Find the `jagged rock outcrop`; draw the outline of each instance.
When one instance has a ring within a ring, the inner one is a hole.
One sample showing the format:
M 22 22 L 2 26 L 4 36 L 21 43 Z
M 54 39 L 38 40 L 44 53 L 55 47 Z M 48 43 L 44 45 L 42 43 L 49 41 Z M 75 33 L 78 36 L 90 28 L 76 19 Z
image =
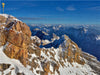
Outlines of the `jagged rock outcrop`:
M 92 55 L 88 54 L 89 53 L 82 52 L 82 56 L 86 59 L 86 61 L 88 64 L 94 71 L 96 73 L 99 75 L 100 75 L 100 62 L 96 60 L 98 59 Z
M 62 43 L 58 46 L 60 47 L 56 49 L 52 47 L 53 48 L 47 48 L 49 49 L 44 48 L 40 49 L 37 45 L 34 45 L 36 44 L 32 42 L 32 43 L 28 49 L 28 54 L 29 52 L 28 58 L 28 62 L 27 64 L 32 67 L 28 68 L 33 71 L 31 72 L 35 72 L 36 71 L 36 74 L 45 75 L 51 74 L 49 75 L 55 74 L 53 75 L 57 74 L 55 73 L 56 71 L 58 75 L 62 75 L 61 74 L 59 70 L 62 66 L 64 68 L 66 66 L 66 62 L 69 62 L 73 67 L 73 63 L 76 62 L 79 64 L 83 65 L 85 64 L 85 60 L 83 59 L 81 54 L 81 50 L 77 45 L 77 44 L 70 40 L 68 36 L 64 35 L 63 38 L 64 39 L 63 43 Z M 42 69 L 41 68 L 44 70 L 38 70 L 38 69 L 36 70 L 36 68 Z M 52 66 L 52 71 L 51 69 Z M 41 66 L 40 64 L 41 62 Z
M 3 71 L 7 69 L 11 66 L 10 64 L 6 64 L 2 63 L 4 64 L 0 64 L 0 70 L 2 73 L 2 75 L 4 74 Z M 9 75 L 11 75 L 11 73 L 6 74 Z
M 99 75 L 100 73 L 100 66 L 98 66 L 100 63 L 100 62 L 97 61 L 96 58 L 81 51 L 81 50 L 76 43 L 71 40 L 67 35 L 63 35 L 62 37 L 58 37 L 54 33 L 53 38 L 48 44 L 48 40 L 45 40 L 50 36 L 43 32 L 37 29 L 37 34 L 39 34 L 42 32 L 42 34 L 38 36 L 41 37 L 42 35 L 42 38 L 38 38 L 37 36 L 31 36 L 31 32 L 29 27 L 24 23 L 11 16 L 7 15 L 2 15 L 0 19 L 0 47 L 0 57 L 3 57 L 1 58 L 0 59 L 0 74 L 9 75 Z M 49 46 L 46 49 L 45 45 Z M 2 20 L 3 18 L 4 20 L 4 21 Z M 43 39 L 44 37 L 45 39 Z M 41 45 L 41 49 L 40 47 Z M 18 60 L 15 60 L 16 59 Z
M 61 46 L 63 49 L 64 50 L 65 50 L 63 54 L 64 56 L 64 61 L 66 59 L 70 62 L 76 62 L 83 65 L 84 63 L 85 65 L 85 61 L 81 58 L 82 54 L 82 52 L 80 48 L 79 48 L 77 44 L 70 39 L 69 38 L 69 37 L 65 35 L 63 36 L 65 40 L 61 45 Z
M 0 71 L 2 71 L 8 69 L 10 66 L 10 64 L 0 64 Z
M 0 41 L 0 45 L 5 45 L 6 44 L 4 52 L 5 52 L 5 53 L 8 57 L 18 59 L 26 66 L 26 60 L 28 56 L 28 52 L 27 48 L 28 48 L 30 42 L 31 32 L 29 27 L 24 23 L 20 21 L 15 20 L 17 19 L 14 20 L 14 17 L 10 16 L 12 17 L 8 16 L 8 18 L 6 15 L 5 19 L 6 17 L 6 21 L 2 21 L 2 20 L 3 18 L 0 19 L 2 22 L 0 23 L 2 24 L 1 27 L 2 29 L 0 31 L 0 36 L 1 34 Z

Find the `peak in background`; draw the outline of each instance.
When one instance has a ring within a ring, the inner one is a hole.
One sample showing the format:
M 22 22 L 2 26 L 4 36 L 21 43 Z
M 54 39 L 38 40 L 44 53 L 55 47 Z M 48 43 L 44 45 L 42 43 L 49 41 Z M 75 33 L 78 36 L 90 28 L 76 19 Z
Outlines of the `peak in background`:
M 21 21 L 14 17 L 10 15 L 4 14 L 0 14 L 0 75 L 67 75 L 100 75 L 100 62 L 92 55 L 83 51 L 82 50 L 77 44 L 73 41 L 65 34 L 64 33 L 62 34 L 62 31 L 58 31 L 60 32 L 57 34 L 56 33 L 55 31 L 60 29 L 61 25 L 58 27 L 57 28 L 53 26 L 53 29 L 52 26 L 44 26 L 44 28 L 40 27 L 41 28 L 40 30 L 38 26 L 36 27 L 34 26 L 30 27 Z M 81 33 L 87 33 L 87 30 L 83 28 L 82 29 Z M 77 34 L 75 35 L 79 37 L 81 37 L 77 35 L 80 34 L 75 32 L 77 32 L 81 29 L 75 29 L 77 30 L 73 32 Z M 52 30 L 52 34 L 51 35 L 51 31 L 47 29 L 51 29 Z M 73 29 L 71 31 L 70 27 L 68 31 L 71 32 Z M 99 38 L 96 38 L 96 40 L 99 40 Z M 58 34 L 60 34 L 62 35 L 59 36 Z M 31 31 L 30 29 L 32 29 L 32 33 Z M 62 28 L 65 29 L 65 27 Z M 49 32 L 46 32 L 47 30 Z M 35 27 L 35 29 L 33 28 Z M 44 30 L 42 30 L 43 28 Z M 46 31 L 44 31 L 45 29 Z M 53 33 L 54 31 L 55 33 Z

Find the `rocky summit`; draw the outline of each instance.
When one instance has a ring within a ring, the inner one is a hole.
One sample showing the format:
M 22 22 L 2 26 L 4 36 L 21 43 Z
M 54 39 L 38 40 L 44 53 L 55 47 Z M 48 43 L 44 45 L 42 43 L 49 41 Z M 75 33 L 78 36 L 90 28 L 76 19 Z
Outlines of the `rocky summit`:
M 9 16 L 6 18 L 6 17 L 1 15 L 0 17 L 1 19 L 1 23 L 0 30 L 1 28 L 0 33 L 1 37 L 0 40 L 0 44 L 1 46 L 6 44 L 4 51 L 4 52 L 8 57 L 18 59 L 25 65 L 26 65 L 26 60 L 28 56 L 27 48 L 30 42 L 31 32 L 29 28 L 26 24 L 21 22 L 22 21 L 17 21 L 14 17 L 10 16 Z M 2 22 L 5 17 L 6 19 L 4 22 Z
M 59 37 L 54 34 L 53 35 L 52 41 L 41 39 L 41 38 L 37 36 L 40 36 L 44 37 L 48 34 L 42 34 L 44 35 L 40 34 L 44 32 L 45 31 L 39 31 L 38 35 L 31 36 L 31 32 L 29 27 L 24 23 L 16 18 L 10 15 L 4 14 L 0 14 L 0 75 L 100 75 L 100 62 L 93 56 L 89 54 L 82 51 L 75 42 L 74 42 L 66 35 L 61 36 L 63 37 Z M 49 48 L 46 47 L 49 46 Z

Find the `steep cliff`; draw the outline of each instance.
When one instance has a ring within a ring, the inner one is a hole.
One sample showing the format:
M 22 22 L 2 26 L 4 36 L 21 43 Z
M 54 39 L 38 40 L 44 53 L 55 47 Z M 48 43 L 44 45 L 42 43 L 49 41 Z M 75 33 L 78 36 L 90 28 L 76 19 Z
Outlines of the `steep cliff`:
M 28 26 L 24 23 L 16 19 L 15 17 L 8 15 L 4 14 L 6 15 L 0 15 L 0 19 L 1 17 L 0 22 L 1 22 L 0 25 L 0 36 L 1 34 L 0 43 L 1 47 L 2 45 L 6 45 L 4 51 L 4 52 L 8 57 L 18 59 L 26 66 L 26 60 L 28 56 L 27 48 L 30 42 L 31 32 Z M 4 20 L 6 21 L 3 21 Z
M 67 35 L 63 35 L 61 38 L 55 35 L 54 34 L 53 40 L 49 41 L 49 43 L 45 43 L 45 41 L 36 36 L 31 36 L 31 32 L 29 27 L 24 23 L 12 16 L 4 14 L 1 14 L 0 17 L 0 75 L 99 75 L 100 73 L 100 63 L 95 57 L 84 52 L 79 48 L 77 44 L 70 39 Z M 39 30 L 39 33 L 36 35 L 39 35 L 41 33 Z M 50 48 L 45 48 L 48 46 L 50 46 Z M 42 34 L 42 37 L 45 37 L 45 35 L 43 36 Z M 46 41 L 48 41 L 47 39 Z M 55 38 L 57 39 L 54 39 Z

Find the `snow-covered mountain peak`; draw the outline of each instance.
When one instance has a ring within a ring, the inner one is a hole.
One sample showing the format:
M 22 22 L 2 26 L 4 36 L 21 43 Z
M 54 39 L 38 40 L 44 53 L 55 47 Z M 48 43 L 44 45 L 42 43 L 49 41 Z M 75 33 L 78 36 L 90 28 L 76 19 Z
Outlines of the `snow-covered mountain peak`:
M 12 15 L 4 14 L 0 14 L 0 16 L 2 16 L 6 18 L 7 19 L 12 18 L 12 20 L 21 21 L 19 20 L 13 16 Z
M 13 22 L 12 18 L 8 18 L 8 21 L 7 19 L 3 17 L 4 18 L 0 18 L 0 22 L 1 24 L 5 22 L 5 24 L 1 25 L 0 26 L 4 26 L 6 27 L 2 29 L 1 27 L 0 32 L 0 75 L 100 75 L 100 62 L 96 60 L 96 58 L 82 51 L 75 42 L 74 42 L 66 35 L 61 36 L 63 37 L 58 37 L 58 36 L 52 33 L 53 34 L 53 38 L 56 39 L 52 41 L 50 36 L 45 34 L 42 30 L 37 30 L 39 29 L 33 30 L 34 34 L 34 36 L 31 36 L 31 32 L 29 27 L 24 23 L 20 21 Z M 43 42 L 47 44 L 43 46 L 42 44 Z M 8 15 L 4 15 L 2 16 L 6 16 Z
M 96 40 L 100 40 L 100 36 L 99 34 L 96 38 Z
M 10 17 L 14 17 L 14 16 L 6 14 L 0 14 L 0 16 L 4 16 L 6 18 Z
M 70 38 L 66 35 L 62 35 L 62 38 L 66 40 L 68 40 Z
M 0 16 L 4 16 L 6 18 L 11 17 L 15 17 L 7 14 L 0 14 Z

